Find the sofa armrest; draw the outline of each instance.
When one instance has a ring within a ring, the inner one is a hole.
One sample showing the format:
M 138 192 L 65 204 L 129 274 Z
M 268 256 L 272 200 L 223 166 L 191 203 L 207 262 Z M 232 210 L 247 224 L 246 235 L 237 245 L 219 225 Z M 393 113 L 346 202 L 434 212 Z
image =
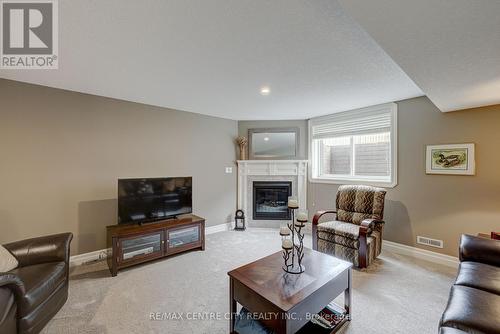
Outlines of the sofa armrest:
M 491 239 L 482 238 L 469 235 L 462 235 L 460 245 L 460 250 L 459 254 L 461 263 L 463 261 L 469 261 L 478 262 L 495 266 L 500 267 L 500 241 Z
M 23 240 L 3 245 L 8 250 L 14 255 L 18 261 L 20 267 L 42 263 L 62 261 L 68 263 L 70 255 L 70 244 L 73 237 L 72 233 L 62 233 L 58 234 L 40 237 Z
M 12 292 L 17 297 L 23 296 L 26 292 L 24 284 L 18 276 L 12 273 L 8 272 L 3 272 L 5 273 L 0 273 L 0 287 L 4 287 L 9 288 Z

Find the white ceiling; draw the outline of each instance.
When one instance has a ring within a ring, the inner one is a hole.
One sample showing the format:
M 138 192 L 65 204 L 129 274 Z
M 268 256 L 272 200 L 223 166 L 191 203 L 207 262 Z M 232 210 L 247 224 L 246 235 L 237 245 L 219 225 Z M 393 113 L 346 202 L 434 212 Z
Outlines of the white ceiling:
M 449 111 L 500 103 L 500 0 L 494 0 L 339 0 L 343 7 L 357 21 L 418 85 L 441 111 Z
M 1 70 L 0 77 L 93 94 L 233 119 L 300 119 L 423 95 L 421 91 L 412 81 L 358 24 L 346 15 L 337 1 L 325 0 L 306 1 L 302 0 L 204 0 L 151 0 L 147 1 L 127 0 L 73 0 L 59 2 L 59 70 L 47 71 Z M 267 85 L 272 89 L 268 97 L 260 95 L 260 87 Z

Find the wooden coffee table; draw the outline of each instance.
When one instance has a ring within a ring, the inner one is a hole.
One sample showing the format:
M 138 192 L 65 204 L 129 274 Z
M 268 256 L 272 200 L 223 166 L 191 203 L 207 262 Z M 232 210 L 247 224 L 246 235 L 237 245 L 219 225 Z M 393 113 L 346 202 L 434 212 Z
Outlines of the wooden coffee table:
M 230 279 L 230 333 L 234 333 L 235 318 L 238 303 L 257 316 L 259 321 L 277 333 L 295 333 L 310 320 L 310 315 L 318 313 L 327 305 L 344 292 L 344 307 L 346 315 L 342 323 L 336 326 L 332 333 L 338 330 L 344 322 L 350 320 L 351 310 L 351 298 L 352 264 L 328 255 L 306 248 L 303 263 L 305 267 L 305 272 L 298 275 L 284 273 L 282 269 L 283 260 L 281 251 L 228 272 Z

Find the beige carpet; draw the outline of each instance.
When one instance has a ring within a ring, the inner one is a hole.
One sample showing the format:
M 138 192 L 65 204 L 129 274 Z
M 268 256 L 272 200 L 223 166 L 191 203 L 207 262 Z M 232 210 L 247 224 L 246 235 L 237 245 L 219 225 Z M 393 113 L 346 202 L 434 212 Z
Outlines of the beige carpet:
M 223 316 L 228 310 L 228 271 L 236 267 L 270 254 L 280 249 L 280 240 L 276 231 L 255 229 L 247 232 L 230 231 L 208 235 L 205 252 L 195 251 L 121 271 L 117 277 L 112 278 L 104 262 L 72 268 L 69 299 L 63 308 L 48 325 L 42 333 L 209 333 L 228 333 L 228 320 L 192 320 L 186 319 L 188 314 L 211 312 Z M 366 271 L 354 271 L 353 318 L 343 333 L 403 333 L 410 334 L 437 333 L 438 322 L 445 305 L 456 270 L 384 251 L 379 260 Z M 166 313 L 173 312 L 181 313 L 184 319 L 164 320 L 149 320 L 152 312 Z M 310 244 L 310 238 L 306 238 L 306 244 Z

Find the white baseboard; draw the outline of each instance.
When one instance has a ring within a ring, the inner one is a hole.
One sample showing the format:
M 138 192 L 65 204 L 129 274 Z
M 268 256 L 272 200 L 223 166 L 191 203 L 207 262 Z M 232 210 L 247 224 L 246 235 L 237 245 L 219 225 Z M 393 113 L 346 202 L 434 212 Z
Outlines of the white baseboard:
M 432 262 L 450 267 L 457 268 L 459 264 L 459 259 L 455 257 L 422 249 L 405 245 L 398 243 L 384 240 L 382 244 L 382 249 L 390 251 L 394 253 L 410 256 L 420 259 Z
M 107 249 L 97 250 L 92 252 L 75 255 L 70 257 L 70 266 L 77 266 L 99 260 L 104 260 L 107 256 Z M 211 226 L 205 227 L 205 234 L 207 235 L 225 231 L 232 229 L 232 223 L 227 223 Z
M 226 224 L 221 224 L 205 227 L 205 234 L 207 235 L 225 231 L 231 230 L 233 225 L 232 223 L 224 223 Z
M 459 264 L 459 260 L 455 257 L 434 252 L 389 241 L 384 240 L 382 245 L 383 249 L 395 253 L 413 257 L 432 262 L 450 267 L 457 268 Z M 71 256 L 70 259 L 70 266 L 78 266 L 87 263 L 105 259 L 107 252 L 105 248 L 97 251 Z M 226 223 L 205 227 L 205 234 L 207 235 L 227 231 L 232 229 L 233 223 Z
M 106 249 L 102 249 L 100 250 L 94 251 L 92 252 L 75 255 L 70 257 L 70 267 L 74 266 L 78 266 L 87 263 L 99 260 L 103 260 L 106 259 L 107 255 L 107 251 Z

